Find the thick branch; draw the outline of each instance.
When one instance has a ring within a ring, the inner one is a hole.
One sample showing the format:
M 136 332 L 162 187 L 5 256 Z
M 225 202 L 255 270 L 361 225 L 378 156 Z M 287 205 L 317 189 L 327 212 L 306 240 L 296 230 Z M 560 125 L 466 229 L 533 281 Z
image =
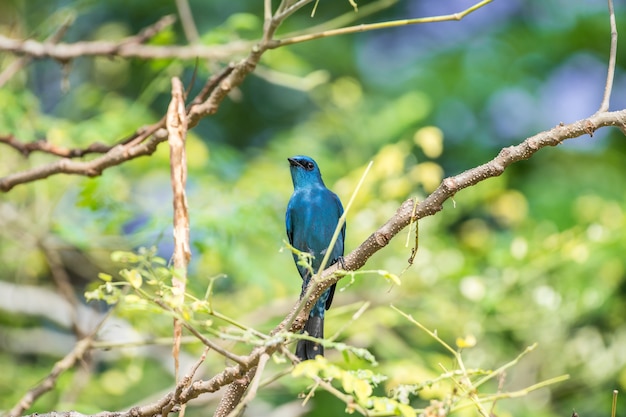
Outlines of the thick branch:
M 516 162 L 527 159 L 540 149 L 547 146 L 556 146 L 569 139 L 592 134 L 601 127 L 613 126 L 626 130 L 626 109 L 621 111 L 600 113 L 567 125 L 561 125 L 528 138 L 518 145 L 505 148 L 492 160 L 484 164 L 443 180 L 438 188 L 414 208 L 414 199 L 407 199 L 389 220 L 354 250 L 344 258 L 345 269 L 351 271 L 360 269 L 372 255 L 387 245 L 391 239 L 412 222 L 443 210 L 443 203 L 459 191 L 489 178 L 501 175 L 508 166 Z M 317 281 L 304 308 L 293 321 L 291 328 L 286 328 L 294 311 L 275 329 L 273 333 L 285 331 L 298 331 L 303 325 L 314 303 L 324 291 L 339 280 L 342 276 L 333 274 L 339 269 L 338 264 L 334 264 L 323 272 L 321 279 Z

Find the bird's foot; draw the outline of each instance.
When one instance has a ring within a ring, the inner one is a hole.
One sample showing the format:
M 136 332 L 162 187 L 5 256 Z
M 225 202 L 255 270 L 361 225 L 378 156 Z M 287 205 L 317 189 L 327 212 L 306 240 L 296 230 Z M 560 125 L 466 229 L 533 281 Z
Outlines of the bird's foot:
M 339 256 L 337 259 L 337 260 L 341 266 L 341 269 L 346 270 L 346 266 L 345 263 L 344 258 L 343 256 Z

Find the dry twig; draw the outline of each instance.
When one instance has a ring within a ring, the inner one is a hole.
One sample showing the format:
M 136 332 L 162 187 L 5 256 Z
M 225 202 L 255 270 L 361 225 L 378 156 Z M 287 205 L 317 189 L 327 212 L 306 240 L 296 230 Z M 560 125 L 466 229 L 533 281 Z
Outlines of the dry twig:
M 88 354 L 96 337 L 98 332 L 104 323 L 108 318 L 112 309 L 104 317 L 92 332 L 92 333 L 80 340 L 75 344 L 74 349 L 70 352 L 62 359 L 55 364 L 52 370 L 41 382 L 24 394 L 14 407 L 7 414 L 8 417 L 15 417 L 19 416 L 26 410 L 30 408 L 34 401 L 47 392 L 52 390 L 55 386 L 57 381 L 61 374 L 73 367 Z
M 189 222 L 187 198 L 185 190 L 187 175 L 187 166 L 185 148 L 185 143 L 187 131 L 187 120 L 185 107 L 183 83 L 175 76 L 172 80 L 172 98 L 168 109 L 166 121 L 170 151 L 171 180 L 173 195 L 173 233 L 174 241 L 173 264 L 175 272 L 172 279 L 173 290 L 176 297 L 176 305 L 183 305 L 187 274 L 187 266 L 191 257 L 191 253 L 189 241 Z M 180 320 L 174 318 L 174 338 L 173 355 L 175 363 L 175 373 L 178 381 L 179 359 L 179 354 L 182 335 L 182 326 Z

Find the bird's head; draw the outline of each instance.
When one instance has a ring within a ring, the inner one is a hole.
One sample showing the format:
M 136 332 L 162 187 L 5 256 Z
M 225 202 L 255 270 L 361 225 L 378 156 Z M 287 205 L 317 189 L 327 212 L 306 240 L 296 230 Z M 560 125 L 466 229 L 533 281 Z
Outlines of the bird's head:
M 323 184 L 320 171 L 316 162 L 311 157 L 298 155 L 293 157 L 288 158 L 290 166 L 290 170 L 294 188 L 302 186 L 306 186 L 318 184 Z

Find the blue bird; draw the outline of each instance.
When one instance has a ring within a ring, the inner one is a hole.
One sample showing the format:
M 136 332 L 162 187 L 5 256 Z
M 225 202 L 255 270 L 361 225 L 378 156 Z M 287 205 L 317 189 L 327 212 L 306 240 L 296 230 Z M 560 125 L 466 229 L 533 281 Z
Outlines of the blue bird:
M 296 156 L 288 158 L 294 190 L 287 207 L 286 218 L 286 228 L 289 241 L 292 246 L 302 252 L 309 252 L 313 257 L 311 264 L 313 273 L 317 273 L 328 248 L 339 220 L 343 213 L 343 207 L 338 196 L 326 188 L 317 164 L 313 159 L 307 156 Z M 335 289 L 334 283 L 318 300 L 312 309 L 304 329 L 309 335 L 318 338 L 323 338 L 324 316 L 325 312 L 331 305 Z M 297 343 L 296 356 L 301 360 L 313 359 L 318 355 L 323 355 L 323 348 L 320 344 L 310 341 L 302 340 Z M 345 222 L 335 244 L 331 251 L 327 267 L 340 260 L 344 252 Z M 293 254 L 299 272 L 302 278 L 302 289 L 300 297 L 304 295 L 312 275 L 310 270 L 303 266 L 297 264 L 298 256 Z

